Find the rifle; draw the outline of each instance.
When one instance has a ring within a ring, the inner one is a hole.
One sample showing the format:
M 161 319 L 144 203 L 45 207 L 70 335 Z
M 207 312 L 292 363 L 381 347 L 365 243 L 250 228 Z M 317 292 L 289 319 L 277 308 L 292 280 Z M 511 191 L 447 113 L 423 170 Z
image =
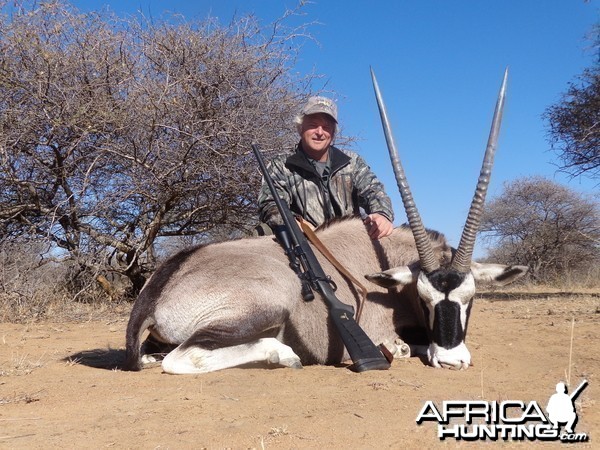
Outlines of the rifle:
M 311 281 L 307 273 L 303 272 L 303 268 L 299 259 L 291 242 L 287 229 L 285 225 L 278 225 L 273 228 L 277 240 L 283 248 L 285 253 L 288 257 L 290 267 L 297 275 L 301 283 L 301 290 L 302 296 L 305 301 L 311 301 L 315 298 L 311 286 Z
M 574 402 L 581 392 L 587 387 L 588 383 L 588 382 L 585 378 L 580 384 L 570 396 L 569 396 L 572 402 L 573 401 Z
M 325 274 L 306 238 L 302 232 L 287 204 L 279 197 L 257 144 L 252 144 L 252 148 L 260 167 L 261 171 L 283 220 L 285 226 L 289 232 L 294 253 L 303 266 L 305 279 L 309 280 L 314 289 L 320 293 L 329 310 L 329 316 L 350 356 L 353 362 L 350 369 L 356 372 L 361 372 L 371 370 L 384 370 L 390 368 L 390 363 L 354 319 L 354 308 L 340 301 L 334 293 L 335 285 L 329 276 Z

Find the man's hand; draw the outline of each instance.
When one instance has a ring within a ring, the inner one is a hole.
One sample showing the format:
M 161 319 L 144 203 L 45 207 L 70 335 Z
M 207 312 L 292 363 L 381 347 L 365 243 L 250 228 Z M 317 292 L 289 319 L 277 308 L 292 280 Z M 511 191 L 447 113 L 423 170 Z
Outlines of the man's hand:
M 384 216 L 378 213 L 374 213 L 367 216 L 364 221 L 365 225 L 367 226 L 369 235 L 371 239 L 380 239 L 384 237 L 389 236 L 392 232 L 394 228 L 392 223 Z

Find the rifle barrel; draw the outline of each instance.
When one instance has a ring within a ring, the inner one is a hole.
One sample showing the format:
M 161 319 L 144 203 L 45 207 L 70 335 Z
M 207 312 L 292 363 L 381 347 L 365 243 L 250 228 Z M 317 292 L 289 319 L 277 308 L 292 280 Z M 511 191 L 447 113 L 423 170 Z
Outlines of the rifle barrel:
M 570 398 L 573 402 L 585 388 L 589 384 L 587 379 L 584 379 L 570 396 Z

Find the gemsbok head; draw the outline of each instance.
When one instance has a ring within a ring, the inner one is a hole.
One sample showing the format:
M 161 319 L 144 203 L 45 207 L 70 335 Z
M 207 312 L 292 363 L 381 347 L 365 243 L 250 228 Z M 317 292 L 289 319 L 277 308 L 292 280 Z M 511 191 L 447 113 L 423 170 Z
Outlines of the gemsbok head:
M 471 355 L 465 344 L 465 338 L 477 281 L 493 281 L 497 283 L 507 283 L 524 274 L 528 268 L 521 266 L 509 266 L 477 263 L 472 260 L 475 241 L 480 223 L 496 150 L 505 99 L 508 72 L 507 68 L 504 75 L 495 109 L 490 133 L 476 189 L 458 247 L 448 264 L 442 265 L 435 253 L 412 196 L 398 153 L 391 130 L 387 113 L 375 75 L 371 69 L 372 79 L 387 144 L 395 176 L 419 255 L 419 264 L 394 268 L 367 276 L 369 280 L 388 288 L 399 285 L 407 285 L 416 281 L 419 303 L 424 315 L 429 341 L 427 356 L 432 366 L 465 370 L 471 364 Z

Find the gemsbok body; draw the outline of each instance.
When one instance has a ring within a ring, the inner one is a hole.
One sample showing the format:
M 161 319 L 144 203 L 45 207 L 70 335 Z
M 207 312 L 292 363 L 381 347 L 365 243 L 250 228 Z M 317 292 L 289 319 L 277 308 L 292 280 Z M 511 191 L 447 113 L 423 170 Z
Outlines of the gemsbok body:
M 257 363 L 298 368 L 308 364 L 339 364 L 350 358 L 328 317 L 327 308 L 319 296 L 309 302 L 302 300 L 300 278 L 290 269 L 288 258 L 273 237 L 266 236 L 218 243 L 185 250 L 172 257 L 158 268 L 142 290 L 133 307 L 127 328 L 126 369 L 138 370 L 147 362 L 155 362 L 154 353 L 168 351 L 162 362 L 163 371 L 175 374 L 200 373 Z M 338 220 L 316 230 L 320 239 L 350 273 L 366 276 L 368 293 L 359 324 L 375 344 L 402 341 L 410 345 L 412 352 L 421 348 L 432 366 L 466 370 L 472 358 L 464 341 L 477 283 L 507 284 L 525 274 L 527 267 L 472 262 L 472 254 L 492 164 L 505 94 L 507 74 L 505 72 L 481 173 L 460 243 L 456 251 L 449 246 L 442 234 L 425 229 L 415 206 L 395 148 L 381 96 L 374 75 L 373 81 L 392 162 L 410 225 L 396 228 L 390 237 L 371 241 L 360 217 Z M 337 286 L 336 294 L 339 299 L 358 308 L 359 291 L 315 250 L 322 267 Z M 142 345 L 142 339 L 147 330 L 150 334 Z

